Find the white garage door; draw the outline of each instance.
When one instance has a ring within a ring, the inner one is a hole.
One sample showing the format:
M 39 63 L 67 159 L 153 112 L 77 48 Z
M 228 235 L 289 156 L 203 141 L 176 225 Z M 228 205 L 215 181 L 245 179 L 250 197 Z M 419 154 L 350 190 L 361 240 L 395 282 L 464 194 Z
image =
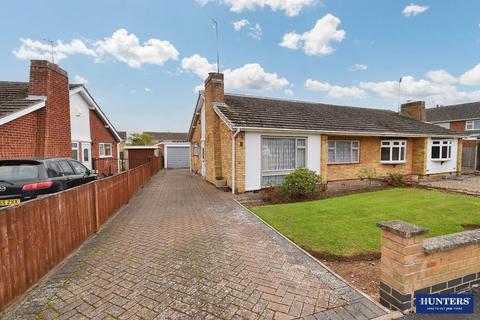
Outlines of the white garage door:
M 189 147 L 177 147 L 167 146 L 166 149 L 166 158 L 167 168 L 186 168 L 190 167 L 190 154 Z

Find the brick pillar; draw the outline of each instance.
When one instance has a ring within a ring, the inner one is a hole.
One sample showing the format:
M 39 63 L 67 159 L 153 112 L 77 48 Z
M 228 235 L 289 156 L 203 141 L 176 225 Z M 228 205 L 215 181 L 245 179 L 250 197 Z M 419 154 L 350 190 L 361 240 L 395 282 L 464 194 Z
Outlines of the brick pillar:
M 462 164 L 463 146 L 463 139 L 458 139 L 457 159 L 456 168 L 456 172 L 457 176 L 460 176 L 462 172 Z
M 421 266 L 417 262 L 415 258 L 423 252 L 422 242 L 425 234 L 429 232 L 427 229 L 401 221 L 378 222 L 377 226 L 381 228 L 381 260 L 380 293 L 380 302 L 385 306 L 391 309 L 405 311 L 413 308 L 414 293 L 416 277 L 415 273 L 420 270 Z
M 215 103 L 224 103 L 224 76 L 220 73 L 209 73 L 209 75 L 205 82 L 205 121 L 206 135 L 205 139 L 206 167 L 206 180 L 214 183 L 217 176 L 223 176 L 222 169 L 222 158 L 220 130 L 220 119 L 213 109 Z
M 62 69 L 58 65 L 42 60 L 32 60 L 30 68 L 29 91 L 29 96 L 42 96 L 46 97 L 46 107 L 38 111 L 38 118 L 37 145 L 35 155 L 39 157 L 71 157 L 71 133 L 69 95 L 68 73 Z
M 328 179 L 328 136 L 322 134 L 321 139 L 321 153 L 320 157 L 321 161 L 320 166 L 320 172 L 323 182 L 323 183 L 327 183 Z

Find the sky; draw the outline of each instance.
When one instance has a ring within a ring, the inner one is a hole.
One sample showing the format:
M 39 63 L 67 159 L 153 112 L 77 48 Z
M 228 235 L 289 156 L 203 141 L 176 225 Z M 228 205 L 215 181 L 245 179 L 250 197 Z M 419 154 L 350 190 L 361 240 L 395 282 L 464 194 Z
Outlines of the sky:
M 409 100 L 425 100 L 428 107 L 480 100 L 480 0 L 418 0 L 413 1 L 393 0 L 104 0 L 67 1 L 63 0 L 24 0 L 3 2 L 0 14 L 0 80 L 28 81 L 29 59 L 52 59 L 50 40 L 53 44 L 55 62 L 67 71 L 71 82 L 83 82 L 117 129 L 131 132 L 148 131 L 188 131 L 198 93 L 208 72 L 216 70 L 216 37 L 212 18 L 218 22 L 220 69 L 225 75 L 226 92 L 326 103 L 397 110 L 400 103 Z

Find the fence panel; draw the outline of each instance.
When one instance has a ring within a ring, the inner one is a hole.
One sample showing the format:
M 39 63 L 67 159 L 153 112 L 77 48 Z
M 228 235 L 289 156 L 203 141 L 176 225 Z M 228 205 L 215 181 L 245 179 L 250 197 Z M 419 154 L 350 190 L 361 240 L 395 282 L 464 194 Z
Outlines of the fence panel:
M 18 206 L 0 209 L 0 312 L 9 303 L 41 279 L 47 272 L 53 268 L 94 233 L 106 222 L 124 205 L 149 178 L 161 169 L 161 163 L 154 159 L 148 163 L 126 172 L 58 193 L 23 203 Z

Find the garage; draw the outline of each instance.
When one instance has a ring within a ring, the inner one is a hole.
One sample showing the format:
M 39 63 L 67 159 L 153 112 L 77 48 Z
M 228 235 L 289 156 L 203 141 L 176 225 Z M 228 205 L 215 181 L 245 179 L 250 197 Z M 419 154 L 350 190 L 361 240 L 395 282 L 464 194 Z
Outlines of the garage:
M 190 168 L 190 149 L 189 145 L 169 145 L 171 146 L 166 145 L 164 154 L 166 166 L 166 168 L 174 169 L 177 168 Z

